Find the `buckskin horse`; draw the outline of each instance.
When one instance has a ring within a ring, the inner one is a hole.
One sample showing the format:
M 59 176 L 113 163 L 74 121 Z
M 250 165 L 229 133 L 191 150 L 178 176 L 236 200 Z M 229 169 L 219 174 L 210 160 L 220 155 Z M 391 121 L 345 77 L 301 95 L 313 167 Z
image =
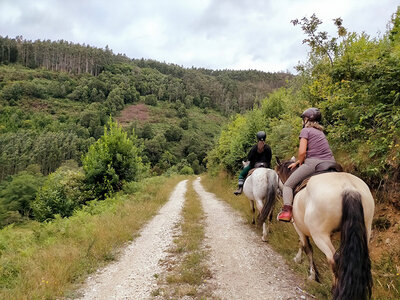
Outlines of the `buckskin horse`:
M 332 290 L 334 299 L 368 299 L 371 295 L 372 285 L 371 264 L 369 254 L 368 245 L 371 235 L 371 227 L 375 206 L 373 197 L 366 183 L 359 178 L 351 174 L 343 172 L 330 172 L 312 176 L 305 187 L 295 195 L 293 205 L 293 225 L 300 238 L 301 246 L 295 258 L 295 262 L 300 262 L 302 251 L 307 254 L 310 264 L 310 279 L 318 280 L 318 273 L 314 264 L 311 245 L 309 240 L 310 236 L 319 249 L 325 254 L 334 274 L 334 281 Z M 293 161 L 280 162 L 278 158 L 276 169 L 280 180 L 279 185 L 285 182 L 292 172 L 288 167 Z M 331 234 L 340 230 L 341 236 L 339 249 L 336 251 L 331 241 Z
M 267 241 L 268 228 L 267 219 L 272 217 L 272 213 L 276 198 L 276 192 L 278 188 L 278 177 L 276 172 L 270 168 L 262 167 L 258 167 L 249 172 L 249 174 L 244 183 L 243 192 L 250 202 L 251 209 L 253 213 L 252 223 L 255 224 L 255 204 L 259 213 L 257 221 L 258 225 L 263 227 L 262 241 Z M 243 162 L 245 167 L 249 162 Z

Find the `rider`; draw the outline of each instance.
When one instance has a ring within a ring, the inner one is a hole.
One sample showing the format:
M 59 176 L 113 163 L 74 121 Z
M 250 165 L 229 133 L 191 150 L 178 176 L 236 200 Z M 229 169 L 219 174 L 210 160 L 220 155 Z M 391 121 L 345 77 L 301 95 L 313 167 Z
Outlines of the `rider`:
M 233 194 L 238 195 L 242 193 L 244 181 L 249 171 L 254 168 L 256 163 L 264 163 L 266 168 L 270 168 L 272 155 L 271 149 L 269 145 L 265 144 L 266 134 L 264 131 L 259 131 L 256 136 L 257 136 L 258 143 L 252 147 L 249 153 L 247 158 L 250 162 L 248 166 L 245 167 L 239 175 L 238 188 Z
M 335 160 L 327 140 L 323 132 L 323 128 L 319 123 L 321 120 L 321 113 L 318 108 L 309 108 L 303 112 L 301 116 L 303 125 L 303 129 L 301 131 L 299 136 L 300 140 L 298 159 L 297 161 L 289 165 L 288 168 L 293 169 L 300 165 L 298 169 L 293 172 L 283 186 L 283 199 L 284 205 L 281 211 L 277 217 L 279 221 L 290 222 L 292 215 L 293 191 L 296 185 L 309 176 L 315 171 L 315 167 L 320 163 L 326 161 L 330 161 L 335 162 Z

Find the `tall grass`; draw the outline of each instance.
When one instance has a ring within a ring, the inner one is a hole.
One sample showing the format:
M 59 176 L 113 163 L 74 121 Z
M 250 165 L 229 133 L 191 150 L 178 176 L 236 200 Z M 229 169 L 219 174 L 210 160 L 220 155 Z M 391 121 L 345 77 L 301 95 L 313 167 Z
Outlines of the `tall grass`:
M 54 221 L 47 223 L 30 222 L 20 227 L 9 226 L 0 231 L 0 299 L 53 299 L 74 294 L 67 292 L 76 288 L 75 284 L 81 282 L 87 274 L 94 271 L 114 258 L 118 248 L 128 241 L 133 239 L 135 235 L 145 222 L 150 219 L 167 200 L 173 188 L 182 177 L 167 178 L 163 177 L 154 177 L 135 184 L 129 188 L 136 192 L 131 195 L 121 193 L 112 198 L 99 202 L 94 202 L 80 210 L 75 212 L 72 217 L 65 219 L 58 217 Z
M 374 283 L 373 294 L 373 299 L 400 299 L 400 244 L 389 251 L 383 252 L 378 259 L 372 259 L 372 270 Z M 301 264 L 294 263 L 293 258 L 296 254 L 299 245 L 298 236 L 294 229 L 293 225 L 289 223 L 278 222 L 275 217 L 280 209 L 282 203 L 280 198 L 275 208 L 273 220 L 268 238 L 268 243 L 272 248 L 283 256 L 290 267 L 304 279 L 308 278 L 308 258 L 303 255 L 303 260 Z M 251 224 L 251 214 L 249 202 L 244 195 L 237 197 L 232 194 L 236 187 L 236 179 L 232 179 L 224 173 L 219 173 L 215 178 L 208 175 L 202 178 L 202 182 L 208 191 L 215 193 L 219 198 L 227 202 L 235 209 L 239 211 L 249 224 Z M 321 283 L 311 282 L 305 280 L 305 289 L 312 294 L 318 299 L 331 299 L 332 273 L 326 261 L 325 255 L 312 243 L 314 254 L 314 258 L 321 278 Z M 333 239 L 334 246 L 338 249 L 339 240 L 338 236 L 334 234 Z M 262 229 L 254 227 L 261 237 Z M 375 232 L 375 239 L 379 239 L 379 232 Z M 370 243 L 370 250 L 374 251 L 372 243 Z

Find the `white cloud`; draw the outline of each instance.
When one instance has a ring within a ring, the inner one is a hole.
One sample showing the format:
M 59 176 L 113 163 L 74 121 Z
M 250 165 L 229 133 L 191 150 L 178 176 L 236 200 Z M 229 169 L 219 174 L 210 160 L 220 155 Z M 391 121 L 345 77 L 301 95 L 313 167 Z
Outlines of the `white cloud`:
M 393 0 L 363 0 L 319 0 L 283 0 L 277 1 L 267 0 L 174 0 L 164 1 L 158 0 L 134 1 L 126 0 L 102 1 L 88 0 L 55 1 L 47 0 L 0 0 L 0 35 L 14 37 L 21 34 L 27 39 L 62 39 L 78 43 L 83 43 L 98 47 L 108 46 L 116 53 L 124 53 L 132 58 L 150 58 L 186 66 L 204 67 L 216 69 L 258 69 L 268 71 L 292 70 L 299 61 L 306 61 L 307 48 L 302 43 L 304 36 L 299 26 L 295 27 L 289 21 L 296 18 L 309 17 L 314 13 L 324 22 L 320 28 L 334 35 L 335 31 L 332 19 L 342 16 L 346 29 L 358 32 L 364 31 L 372 36 L 376 36 L 378 32 L 384 33 L 391 14 L 395 12 L 398 2 Z

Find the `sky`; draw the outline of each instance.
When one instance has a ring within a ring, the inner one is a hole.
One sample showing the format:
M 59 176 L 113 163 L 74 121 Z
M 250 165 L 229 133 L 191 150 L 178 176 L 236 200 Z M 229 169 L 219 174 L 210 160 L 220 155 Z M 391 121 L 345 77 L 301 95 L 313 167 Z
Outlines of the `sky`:
M 332 19 L 341 17 L 345 28 L 351 32 L 364 32 L 373 38 L 382 36 L 386 31 L 392 15 L 400 4 L 399 0 L 241 0 L 52 0 L 0 0 L 0 36 L 13 38 L 19 35 L 28 40 L 63 40 L 104 49 L 106 45 L 116 53 L 122 53 L 131 58 L 153 59 L 186 67 L 199 67 L 213 69 L 227 69 L 244 70 L 253 69 L 270 72 L 288 71 L 295 74 L 294 66 L 307 60 L 308 47 L 301 42 L 306 37 L 299 26 L 293 26 L 290 21 L 294 19 L 309 18 L 314 12 L 323 22 L 319 29 L 326 31 L 332 36 L 337 35 Z

